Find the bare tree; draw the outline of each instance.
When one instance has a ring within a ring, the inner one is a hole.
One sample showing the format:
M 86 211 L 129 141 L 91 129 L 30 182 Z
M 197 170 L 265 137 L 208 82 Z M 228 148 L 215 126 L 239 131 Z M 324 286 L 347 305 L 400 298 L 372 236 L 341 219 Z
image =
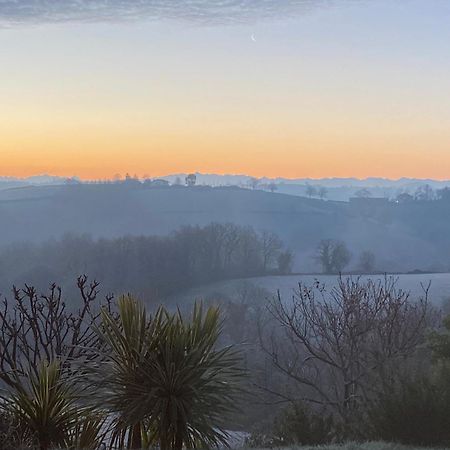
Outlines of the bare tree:
M 359 267 L 363 272 L 368 273 L 372 272 L 374 270 L 375 266 L 375 256 L 373 252 L 367 250 L 362 252 L 359 258 Z
M 62 289 L 55 284 L 51 285 L 48 293 L 39 295 L 34 287 L 26 285 L 23 289 L 13 288 L 14 303 L 4 299 L 0 314 L 0 380 L 9 385 L 15 385 L 17 377 L 23 375 L 30 370 L 37 370 L 40 362 L 45 360 L 51 361 L 57 358 L 62 359 L 65 363 L 86 353 L 89 346 L 93 345 L 97 337 L 91 326 L 98 316 L 92 310 L 99 293 L 99 283 L 95 281 L 89 282 L 87 276 L 81 276 L 76 280 L 81 299 L 81 306 L 76 312 L 70 312 L 62 297 Z M 110 305 L 113 296 L 106 296 L 106 304 Z
M 414 201 L 414 196 L 406 192 L 402 192 L 397 195 L 396 200 L 397 203 L 410 203 Z
M 360 198 L 370 198 L 372 195 L 369 189 L 365 188 L 363 188 L 355 192 L 355 197 Z
M 280 373 L 284 375 L 294 389 L 290 391 L 278 389 L 271 392 L 285 401 L 307 401 L 327 407 L 343 425 L 343 434 L 349 436 L 354 435 L 357 424 L 364 412 L 364 408 L 379 391 L 388 383 L 395 372 L 396 365 L 412 355 L 423 339 L 429 316 L 428 297 L 428 288 L 424 288 L 424 296 L 416 302 L 410 301 L 408 293 L 396 288 L 396 279 L 390 278 L 376 282 L 340 278 L 337 286 L 330 291 L 318 283 L 311 288 L 301 284 L 291 300 L 282 299 L 280 293 L 270 304 L 268 309 L 272 318 L 277 322 L 278 330 L 270 335 L 261 333 L 261 343 L 264 350 Z
M 253 177 L 248 180 L 248 184 L 250 187 L 250 188 L 254 190 L 257 189 L 260 183 L 260 180 L 257 178 Z
M 263 231 L 261 235 L 262 252 L 263 262 L 263 267 L 264 273 L 275 263 L 280 252 L 283 246 L 283 244 L 281 240 L 275 233 L 267 231 Z
M 317 191 L 317 194 L 320 199 L 323 200 L 327 197 L 328 193 L 328 189 L 322 186 L 323 187 L 319 187 Z
M 321 240 L 317 249 L 317 253 L 315 258 L 321 265 L 324 273 L 340 273 L 349 263 L 351 259 L 351 254 L 344 242 L 330 239 Z
M 320 264 L 324 273 L 330 273 L 333 271 L 332 262 L 333 244 L 333 240 L 329 239 L 325 239 L 320 241 L 317 248 L 317 254 L 315 258 Z
M 436 191 L 436 198 L 439 200 L 448 202 L 450 199 L 450 189 L 449 187 L 445 187 Z
M 194 173 L 187 175 L 185 179 L 185 182 L 188 187 L 192 187 L 196 185 L 197 179 L 196 174 L 192 174 Z
M 306 194 L 309 198 L 313 197 L 317 195 L 317 189 L 315 187 L 308 184 L 307 183 L 306 190 Z
M 333 249 L 331 257 L 332 267 L 335 273 L 341 273 L 350 262 L 351 260 L 351 254 L 344 242 L 340 241 L 335 241 L 333 244 Z
M 435 199 L 436 198 L 436 194 L 434 190 L 432 189 L 430 185 L 426 184 L 421 186 L 416 190 L 416 191 L 414 195 L 415 200 L 418 201 L 431 201 Z
M 293 259 L 294 259 L 292 252 L 288 250 L 281 252 L 278 256 L 277 260 L 278 266 L 278 272 L 281 274 L 288 274 L 292 272 Z

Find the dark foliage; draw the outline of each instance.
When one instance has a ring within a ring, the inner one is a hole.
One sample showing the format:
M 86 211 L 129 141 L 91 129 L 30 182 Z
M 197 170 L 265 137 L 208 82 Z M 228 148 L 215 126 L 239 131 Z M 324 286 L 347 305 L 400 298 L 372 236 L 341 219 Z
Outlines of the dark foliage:
M 315 412 L 302 403 L 293 403 L 286 408 L 280 411 L 275 417 L 272 424 L 266 424 L 264 427 L 258 426 L 252 434 L 247 440 L 247 445 L 251 447 L 281 447 L 301 445 L 320 445 L 328 443 L 332 441 L 334 430 L 334 424 L 331 416 L 323 412 Z
M 429 337 L 430 346 L 433 351 L 434 357 L 438 360 L 444 363 L 450 363 L 450 315 L 443 320 L 443 326 L 441 330 L 432 332 Z
M 328 274 L 335 273 L 337 274 L 341 272 L 347 267 L 351 260 L 351 254 L 344 242 L 329 239 L 321 240 L 317 248 L 316 260 L 322 266 L 323 273 Z
M 414 379 L 404 380 L 397 383 L 381 395 L 369 416 L 371 424 L 374 429 L 374 437 L 386 441 L 396 442 L 408 445 L 443 446 L 450 446 L 450 385 L 442 380 L 432 380 L 426 377 L 418 377 Z
M 330 441 L 333 433 L 333 421 L 331 416 L 324 413 L 316 413 L 306 408 L 306 406 L 301 404 L 295 404 L 284 410 L 281 415 L 275 419 L 274 428 L 274 435 L 275 443 L 282 445 L 317 445 L 324 444 Z
M 18 426 L 12 416 L 4 412 L 0 413 L 0 449 L 5 450 L 14 450 L 20 447 L 20 434 Z

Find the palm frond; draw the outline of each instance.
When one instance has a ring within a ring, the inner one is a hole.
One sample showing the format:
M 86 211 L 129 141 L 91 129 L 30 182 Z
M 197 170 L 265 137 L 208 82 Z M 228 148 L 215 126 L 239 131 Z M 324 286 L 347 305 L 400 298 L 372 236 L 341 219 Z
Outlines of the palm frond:
M 102 324 L 98 328 L 100 339 L 105 345 L 102 364 L 98 366 L 98 392 L 103 398 L 104 405 L 115 415 L 113 440 L 130 448 L 139 441 L 142 446 L 158 442 L 162 450 L 179 449 L 184 445 L 189 448 L 201 446 L 210 447 L 226 444 L 227 436 L 223 426 L 224 420 L 231 411 L 235 410 L 236 398 L 243 375 L 238 352 L 232 347 L 216 349 L 222 326 L 219 309 L 211 307 L 204 311 L 202 304 L 196 304 L 189 319 L 184 319 L 180 311 L 172 314 L 160 306 L 153 318 L 146 315 L 145 307 L 130 296 L 120 298 L 117 317 L 106 311 L 102 315 Z M 130 436 L 138 425 L 140 432 L 139 439 L 130 441 Z
M 91 410 L 81 406 L 78 401 L 76 378 L 69 378 L 64 373 L 60 362 L 55 360 L 49 363 L 44 361 L 35 369 L 31 369 L 24 377 L 18 378 L 14 385 L 3 397 L 2 407 L 14 417 L 25 439 L 38 445 L 42 449 L 47 449 L 51 446 L 65 447 L 70 437 L 76 434 L 87 416 L 91 414 Z M 87 445 L 87 436 L 85 432 L 83 440 Z M 90 434 L 92 438 L 94 433 L 91 426 Z

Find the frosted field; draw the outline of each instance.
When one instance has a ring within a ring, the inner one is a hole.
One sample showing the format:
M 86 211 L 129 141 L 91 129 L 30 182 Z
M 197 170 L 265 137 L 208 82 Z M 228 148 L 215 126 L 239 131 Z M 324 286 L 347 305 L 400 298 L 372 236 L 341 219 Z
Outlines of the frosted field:
M 282 297 L 287 299 L 291 297 L 299 282 L 301 282 L 307 285 L 311 285 L 317 280 L 326 285 L 327 289 L 332 288 L 337 282 L 337 276 L 333 275 L 329 276 L 321 275 L 290 275 L 288 276 L 273 276 L 244 279 L 240 279 L 217 283 L 190 290 L 178 296 L 169 299 L 170 302 L 181 304 L 191 301 L 212 297 L 217 294 L 225 295 L 232 297 L 238 294 L 246 284 L 253 284 L 266 290 L 269 297 L 276 295 L 278 289 Z M 450 273 L 433 273 L 431 274 L 425 274 L 391 275 L 398 280 L 397 282 L 397 288 L 410 292 L 410 298 L 413 299 L 424 295 L 422 286 L 426 287 L 430 282 L 429 295 L 429 299 L 431 303 L 438 307 L 442 305 L 445 300 L 450 299 Z M 361 276 L 362 280 L 370 278 L 374 280 L 383 279 L 383 276 L 377 275 Z M 352 277 L 356 279 L 357 275 Z
M 444 300 L 450 298 L 450 273 L 440 274 L 429 274 L 393 275 L 394 278 L 398 279 L 397 283 L 397 287 L 409 292 L 412 298 L 416 298 L 423 295 L 423 290 L 422 286 L 427 287 L 430 282 L 429 297 L 430 301 L 436 305 L 441 305 Z M 294 289 L 296 289 L 299 282 L 309 285 L 313 284 L 317 280 L 325 285 L 329 288 L 335 285 L 337 281 L 337 276 L 331 276 L 316 275 L 300 276 L 294 275 L 292 276 L 277 276 L 261 278 L 257 278 L 250 280 L 255 284 L 268 290 L 275 293 L 278 288 L 282 296 L 291 296 Z M 383 276 L 362 276 L 361 279 L 366 279 L 370 278 L 374 280 L 383 279 Z M 356 279 L 358 277 L 352 276 Z

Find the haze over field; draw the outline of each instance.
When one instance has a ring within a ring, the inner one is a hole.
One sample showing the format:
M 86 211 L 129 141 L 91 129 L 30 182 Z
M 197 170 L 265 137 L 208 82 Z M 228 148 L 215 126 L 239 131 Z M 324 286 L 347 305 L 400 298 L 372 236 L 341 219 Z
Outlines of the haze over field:
M 350 201 L 335 201 L 327 199 L 328 189 L 324 198 L 319 197 L 321 190 L 311 184 L 303 185 L 299 196 L 280 193 L 284 185 L 273 191 L 263 186 L 219 186 L 170 184 L 159 179 L 142 182 L 130 178 L 107 183 L 84 183 L 74 182 L 13 188 L 0 190 L 0 269 L 0 289 L 6 291 L 12 283 L 19 284 L 32 281 L 42 287 L 51 280 L 70 285 L 79 273 L 88 273 L 119 290 L 128 290 L 134 288 L 126 273 L 133 273 L 140 286 L 139 292 L 153 292 L 153 287 L 146 282 L 145 261 L 137 276 L 129 261 L 138 250 L 145 258 L 145 250 L 139 250 L 139 238 L 154 236 L 167 240 L 185 227 L 233 224 L 250 229 L 258 233 L 272 233 L 291 254 L 289 271 L 307 273 L 368 272 L 372 273 L 420 271 L 431 272 L 446 272 L 450 270 L 450 236 L 447 231 L 450 220 L 450 200 L 448 187 L 435 189 L 423 184 L 409 194 L 402 190 L 393 198 L 372 197 L 368 188 L 362 188 L 358 181 Z M 344 264 L 334 268 L 318 256 L 324 242 L 340 243 L 349 254 Z M 228 232 L 215 232 L 204 242 L 195 245 L 211 246 L 208 252 L 223 254 Z M 256 264 L 255 269 L 226 272 L 220 277 L 225 278 L 269 274 L 276 270 L 275 259 L 271 266 L 263 270 Z M 120 239 L 108 243 L 111 248 L 118 246 L 117 253 L 102 248 L 104 239 Z M 122 285 L 113 274 L 117 272 L 124 274 Z M 169 260 L 167 271 L 180 269 Z M 132 239 L 132 245 L 121 243 L 120 238 Z M 213 276 L 201 278 L 206 283 L 217 279 Z M 314 191 L 306 198 L 304 192 Z

